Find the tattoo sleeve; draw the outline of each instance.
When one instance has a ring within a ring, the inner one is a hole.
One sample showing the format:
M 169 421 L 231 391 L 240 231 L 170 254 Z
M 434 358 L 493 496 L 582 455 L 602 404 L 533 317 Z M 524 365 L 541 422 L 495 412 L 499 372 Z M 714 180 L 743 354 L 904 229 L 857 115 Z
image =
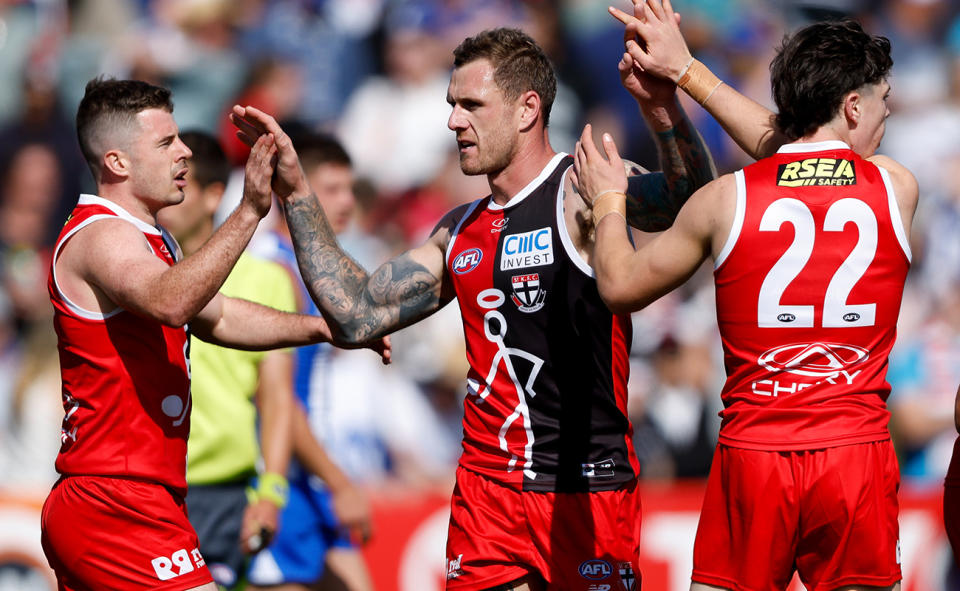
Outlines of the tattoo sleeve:
M 716 171 L 710 154 L 700 135 L 684 114 L 679 122 L 672 129 L 655 134 L 661 161 L 662 172 L 643 174 L 629 177 L 628 184 L 627 219 L 631 225 L 643 231 L 662 231 L 669 227 L 686 200 L 698 189 L 716 177 Z
M 348 343 L 357 343 L 374 339 L 404 327 L 436 311 L 440 306 L 440 279 L 406 253 L 383 264 L 370 275 L 341 248 L 315 195 L 286 205 L 284 212 L 292 237 L 301 274 L 311 296 L 337 337 Z

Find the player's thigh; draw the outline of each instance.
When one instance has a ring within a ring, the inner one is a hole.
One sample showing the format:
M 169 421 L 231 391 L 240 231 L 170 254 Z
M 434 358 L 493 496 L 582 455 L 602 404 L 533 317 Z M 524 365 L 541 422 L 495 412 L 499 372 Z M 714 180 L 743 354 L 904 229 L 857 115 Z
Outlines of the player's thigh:
M 185 591 L 218 591 L 218 586 L 214 583 L 208 583 L 203 585 L 196 587 L 191 588 Z
M 803 506 L 796 558 L 796 567 L 801 580 L 808 588 L 824 591 L 839 589 L 888 589 L 902 578 L 899 557 L 898 493 L 899 471 L 892 443 L 888 440 L 816 450 L 803 454 Z
M 756 591 L 777 591 L 787 588 L 793 573 L 795 542 L 799 519 L 799 505 L 794 478 L 796 454 L 733 448 L 719 445 L 715 453 L 705 493 L 694 545 L 692 581 L 706 589 L 744 589 Z
M 91 476 L 75 476 L 60 480 L 49 495 L 42 510 L 41 541 L 46 556 L 56 572 L 61 588 L 69 589 L 151 589 L 161 585 L 169 589 L 190 589 L 213 581 L 198 548 L 197 537 L 188 521 L 183 501 L 161 485 L 143 481 Z
M 718 587 L 716 586 L 693 582 L 690 587 L 690 591 L 731 591 L 730 589 L 723 587 Z

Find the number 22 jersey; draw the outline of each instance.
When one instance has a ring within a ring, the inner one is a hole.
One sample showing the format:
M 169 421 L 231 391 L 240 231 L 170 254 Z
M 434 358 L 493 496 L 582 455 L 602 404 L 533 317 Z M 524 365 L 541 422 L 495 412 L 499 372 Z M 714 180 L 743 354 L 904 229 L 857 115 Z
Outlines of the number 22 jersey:
M 456 291 L 462 317 L 469 367 L 463 426 L 463 451 L 460 466 L 522 491 L 575 492 L 616 489 L 636 478 L 639 468 L 630 437 L 631 429 L 626 413 L 629 344 L 632 335 L 629 316 L 614 316 L 600 300 L 592 270 L 573 246 L 563 218 L 563 178 L 573 159 L 559 153 L 531 183 L 501 207 L 487 197 L 473 202 L 457 226 L 446 253 L 446 266 Z
M 718 319 L 728 377 L 724 387 L 720 443 L 734 447 L 763 450 L 813 449 L 887 439 L 889 414 L 885 402 L 891 388 L 885 379 L 911 254 L 888 172 L 857 155 L 842 141 L 784 145 L 778 153 L 735 173 L 737 192 L 736 216 L 726 243 L 716 260 L 715 277 Z

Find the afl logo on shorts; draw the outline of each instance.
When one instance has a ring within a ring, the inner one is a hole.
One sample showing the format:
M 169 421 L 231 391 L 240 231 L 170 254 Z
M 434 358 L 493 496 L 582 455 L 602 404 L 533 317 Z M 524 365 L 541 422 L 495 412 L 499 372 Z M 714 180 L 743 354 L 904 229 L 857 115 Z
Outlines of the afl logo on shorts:
M 471 248 L 459 254 L 453 262 L 452 269 L 455 273 L 459 275 L 467 273 L 476 268 L 482 259 L 483 253 L 479 248 Z
M 581 576 L 587 579 L 596 580 L 604 579 L 612 574 L 612 568 L 611 564 L 604 560 L 598 559 L 592 559 L 581 563 L 578 570 Z
M 758 358 L 758 364 L 772 372 L 789 372 L 795 374 L 813 377 L 832 377 L 866 360 L 869 355 L 869 350 L 853 345 L 829 343 L 801 343 L 782 346 L 768 350 Z

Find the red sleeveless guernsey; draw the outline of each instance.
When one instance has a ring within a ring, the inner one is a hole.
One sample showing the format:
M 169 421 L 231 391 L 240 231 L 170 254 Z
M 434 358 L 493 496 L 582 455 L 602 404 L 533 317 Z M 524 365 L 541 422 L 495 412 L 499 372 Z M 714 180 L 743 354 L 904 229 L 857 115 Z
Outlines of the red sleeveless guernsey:
M 56 242 L 48 288 L 53 307 L 61 369 L 63 403 L 65 412 L 61 433 L 62 444 L 56 463 L 57 471 L 65 475 L 97 475 L 127 477 L 159 482 L 183 496 L 186 491 L 185 475 L 190 403 L 188 334 L 185 328 L 172 328 L 119 308 L 107 315 L 82 309 L 69 300 L 58 287 L 54 264 L 63 246 L 75 232 L 104 218 L 122 218 L 141 230 L 158 258 L 173 266 L 179 249 L 168 234 L 134 217 L 114 203 L 92 195 L 81 195 L 79 202 L 66 223 Z
M 735 173 L 737 192 L 736 216 L 727 242 L 716 261 L 715 277 L 718 321 L 724 350 L 727 379 L 722 394 L 720 442 L 733 447 L 762 450 L 804 450 L 888 439 L 886 401 L 890 388 L 885 378 L 911 255 L 888 172 L 859 157 L 842 141 L 784 145 L 778 153 Z

